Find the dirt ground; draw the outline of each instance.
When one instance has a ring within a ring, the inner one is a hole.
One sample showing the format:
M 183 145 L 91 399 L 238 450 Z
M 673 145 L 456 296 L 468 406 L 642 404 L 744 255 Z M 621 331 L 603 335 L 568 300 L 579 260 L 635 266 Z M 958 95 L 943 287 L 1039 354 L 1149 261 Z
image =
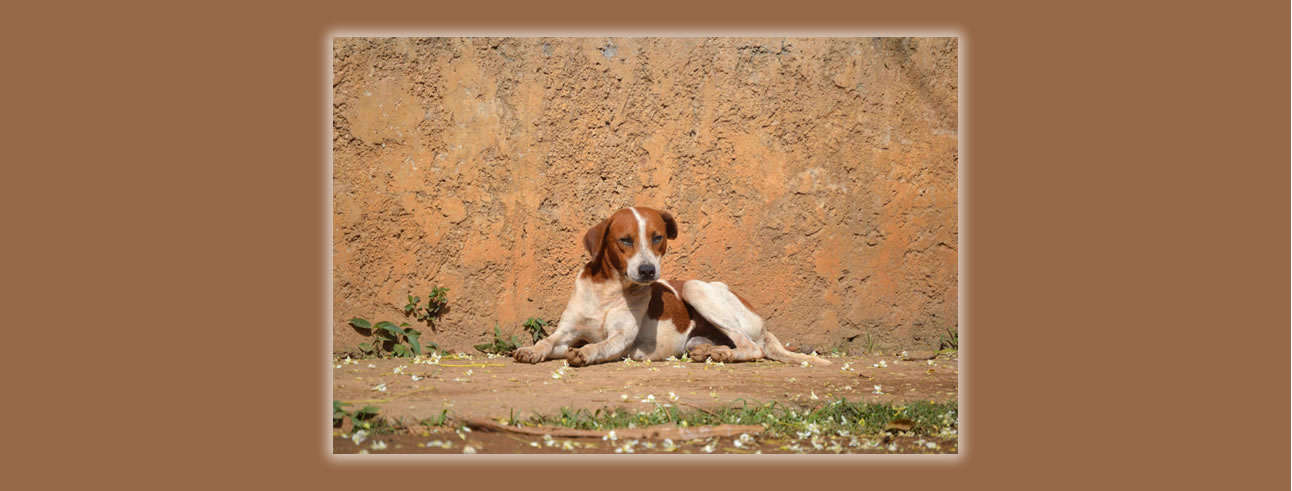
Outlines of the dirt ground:
M 537 413 L 555 415 L 562 408 L 623 408 L 635 411 L 653 410 L 654 403 L 641 401 L 652 396 L 660 403 L 680 405 L 684 410 L 740 405 L 742 401 L 812 406 L 841 397 L 851 402 L 957 401 L 959 360 L 940 357 L 931 361 L 901 361 L 897 355 L 833 356 L 831 366 L 799 366 L 767 361 L 718 365 L 694 362 L 623 362 L 564 369 L 562 361 L 550 361 L 534 365 L 516 363 L 510 358 L 443 359 L 437 364 L 414 364 L 408 359 L 341 360 L 333 363 L 333 399 L 353 404 L 353 410 L 368 405 L 378 406 L 382 417 L 407 423 L 440 416 L 446 408 L 454 418 L 523 418 Z M 451 428 L 415 428 L 413 433 L 379 436 L 359 446 L 335 432 L 334 451 L 342 454 L 371 449 L 371 442 L 386 441 L 385 453 L 463 452 L 467 446 L 480 453 L 611 452 L 614 446 L 595 439 L 575 439 L 571 446 L 549 448 L 537 437 L 475 431 L 460 436 Z M 899 437 L 876 448 L 852 447 L 849 452 L 934 452 L 931 441 L 940 453 L 955 451 L 956 439 Z M 754 446 L 734 447 L 732 438 L 678 444 L 677 452 L 699 452 L 711 442 L 727 453 L 785 452 L 784 443 L 764 436 Z M 450 448 L 424 446 L 427 441 L 453 442 Z M 638 446 L 637 452 L 660 451 Z

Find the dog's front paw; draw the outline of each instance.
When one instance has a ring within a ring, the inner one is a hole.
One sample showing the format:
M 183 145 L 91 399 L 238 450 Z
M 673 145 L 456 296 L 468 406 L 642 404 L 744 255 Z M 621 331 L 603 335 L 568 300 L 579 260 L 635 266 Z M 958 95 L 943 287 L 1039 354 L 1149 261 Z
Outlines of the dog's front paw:
M 518 362 L 534 364 L 543 361 L 543 355 L 537 350 L 533 346 L 516 349 L 512 357 Z
M 591 362 L 591 357 L 585 348 L 578 348 L 576 349 L 569 349 L 566 353 L 566 360 L 571 366 L 578 367 L 588 366 Z

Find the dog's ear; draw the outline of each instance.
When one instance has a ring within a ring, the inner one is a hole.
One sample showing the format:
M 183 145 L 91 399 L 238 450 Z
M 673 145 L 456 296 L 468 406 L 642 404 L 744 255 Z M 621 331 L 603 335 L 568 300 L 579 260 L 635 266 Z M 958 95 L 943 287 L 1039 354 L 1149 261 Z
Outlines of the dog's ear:
M 597 225 L 588 230 L 583 240 L 585 246 L 591 257 L 595 258 L 600 251 L 604 242 L 604 237 L 611 218 L 606 218 Z
M 675 239 L 678 234 L 678 228 L 675 220 L 668 212 L 660 211 L 659 213 L 665 224 L 666 233 L 667 239 Z

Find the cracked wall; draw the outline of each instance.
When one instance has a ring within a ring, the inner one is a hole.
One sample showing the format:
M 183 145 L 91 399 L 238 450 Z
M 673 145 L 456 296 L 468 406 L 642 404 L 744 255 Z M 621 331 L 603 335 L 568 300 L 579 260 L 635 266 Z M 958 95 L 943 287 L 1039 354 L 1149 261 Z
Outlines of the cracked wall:
M 681 229 L 662 266 L 666 277 L 723 280 L 754 304 L 783 341 L 817 347 L 861 347 L 868 339 L 886 349 L 936 347 L 940 334 L 957 327 L 957 44 L 954 38 L 658 38 L 337 38 L 334 43 L 333 205 L 334 350 L 351 350 L 362 338 L 345 323 L 350 317 L 399 321 L 409 293 L 425 298 L 433 285 L 449 287 L 450 309 L 435 333 L 422 326 L 424 338 L 463 352 L 491 337 L 495 323 L 510 334 L 528 317 L 558 318 L 586 256 L 580 242 L 584 232 L 616 209 L 636 204 L 672 211 Z

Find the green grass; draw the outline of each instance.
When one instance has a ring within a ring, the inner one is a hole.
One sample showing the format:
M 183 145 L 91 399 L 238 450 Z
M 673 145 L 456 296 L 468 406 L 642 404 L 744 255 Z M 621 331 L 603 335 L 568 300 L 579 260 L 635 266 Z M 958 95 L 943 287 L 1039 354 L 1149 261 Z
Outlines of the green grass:
M 813 424 L 820 432 L 832 434 L 840 430 L 856 434 L 880 434 L 889 422 L 896 419 L 907 419 L 914 422 L 913 432 L 918 435 L 936 435 L 945 429 L 958 429 L 958 410 L 956 402 L 940 403 L 920 401 L 903 404 L 851 402 L 839 399 L 814 408 L 800 409 L 776 402 L 760 403 L 741 400 L 741 404 L 707 412 L 696 410 L 681 410 L 677 406 L 667 407 L 658 404 L 651 411 L 635 412 L 621 408 L 592 410 L 563 408 L 556 414 L 540 414 L 515 423 L 583 429 L 611 429 L 670 424 L 694 426 L 728 424 L 763 425 L 771 436 L 791 436 L 808 430 Z
M 698 426 L 726 424 L 763 425 L 769 437 L 793 437 L 814 430 L 822 434 L 833 435 L 842 430 L 854 435 L 880 435 L 888 423 L 896 419 L 905 419 L 913 422 L 912 434 L 924 436 L 937 436 L 947 429 L 958 429 L 958 408 L 956 402 L 940 403 L 916 401 L 903 404 L 850 402 L 840 399 L 812 408 L 798 408 L 776 402 L 760 403 L 740 400 L 740 406 L 729 406 L 707 412 L 657 404 L 649 411 L 630 411 L 623 408 L 581 409 L 561 408 L 558 413 L 537 415 L 520 420 L 513 413 L 510 420 L 514 425 L 541 426 L 596 430 L 639 428 L 663 424 Z M 406 431 L 409 426 L 406 421 L 377 418 L 378 408 L 366 407 L 360 412 L 356 427 L 366 429 L 372 436 Z M 422 427 L 457 426 L 449 410 L 445 409 L 439 415 L 416 421 Z M 344 417 L 353 415 L 334 402 L 334 426 L 340 426 L 338 415 Z
M 851 402 L 840 399 L 814 407 L 800 408 L 777 402 L 761 403 L 735 399 L 741 404 L 710 411 L 684 410 L 677 406 L 665 407 L 659 402 L 649 411 L 630 411 L 620 407 L 590 410 L 562 407 L 557 413 L 539 414 L 518 420 L 514 411 L 509 420 L 512 424 L 530 426 L 553 426 L 557 428 L 596 429 L 642 428 L 665 424 L 696 426 L 729 424 L 744 425 L 763 425 L 769 437 L 794 437 L 803 432 L 835 434 L 841 430 L 855 435 L 880 434 L 892 420 L 912 420 L 912 433 L 918 435 L 938 435 L 948 429 L 959 429 L 959 409 L 954 401 L 945 403 L 918 401 L 901 404 L 864 402 Z M 401 432 L 411 426 L 402 420 L 386 420 L 376 416 L 380 408 L 369 406 L 353 412 L 344 410 L 349 404 L 332 401 L 332 428 L 339 428 L 342 418 L 349 417 L 354 420 L 355 428 L 365 429 L 372 434 L 384 434 Z M 415 421 L 419 426 L 456 426 L 450 411 L 444 410 L 438 415 Z

